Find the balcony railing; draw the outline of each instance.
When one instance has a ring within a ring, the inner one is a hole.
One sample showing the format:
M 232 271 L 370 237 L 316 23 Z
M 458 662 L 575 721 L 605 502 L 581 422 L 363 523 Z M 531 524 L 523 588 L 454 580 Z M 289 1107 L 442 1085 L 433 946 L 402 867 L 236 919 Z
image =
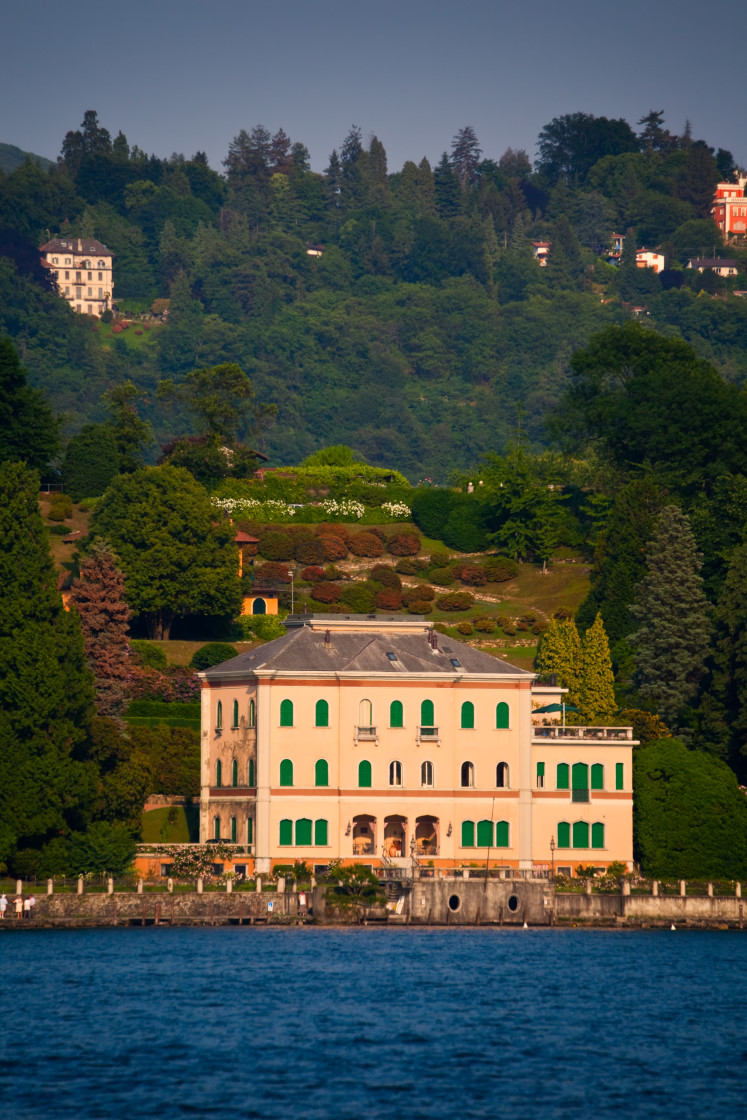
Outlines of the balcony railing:
M 439 728 L 434 726 L 418 726 L 417 731 L 417 741 L 440 742 Z
M 571 802 L 588 803 L 590 798 L 588 789 L 572 789 Z
M 356 741 L 375 741 L 378 739 L 376 726 L 357 726 L 355 737 Z
M 618 742 L 622 741 L 635 742 L 632 727 L 584 726 L 569 726 L 563 727 L 556 724 L 549 725 L 535 725 L 532 729 L 533 739 L 572 740 L 577 741 L 581 740 L 594 741 Z

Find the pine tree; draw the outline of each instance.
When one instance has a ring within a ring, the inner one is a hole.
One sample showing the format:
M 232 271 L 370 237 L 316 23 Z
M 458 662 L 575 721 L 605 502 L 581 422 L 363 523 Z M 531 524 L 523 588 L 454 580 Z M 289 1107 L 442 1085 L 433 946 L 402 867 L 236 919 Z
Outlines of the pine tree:
M 581 718 L 587 723 L 606 723 L 613 718 L 617 710 L 614 689 L 614 678 L 611 661 L 609 643 L 601 616 L 597 614 L 594 624 L 585 632 L 582 642 L 582 664 L 579 691 L 579 706 L 581 710 Z
M 129 657 L 128 626 L 131 615 L 124 596 L 124 575 L 117 566 L 113 555 L 106 543 L 99 539 L 94 542 L 90 555 L 81 563 L 79 577 L 73 582 L 68 603 L 78 614 L 84 639 L 86 660 L 95 680 L 97 709 L 101 716 L 115 716 L 121 711 L 127 695 L 127 682 L 129 671 Z
M 724 758 L 743 780 L 747 772 L 747 543 L 734 551 L 723 588 L 715 612 L 715 624 L 713 662 L 710 684 L 703 699 L 700 711 L 702 723 L 699 746 Z
M 701 562 L 688 519 L 677 506 L 665 506 L 658 519 L 653 538 L 647 549 L 646 576 L 638 586 L 631 614 L 641 625 L 630 640 L 636 652 L 636 668 L 634 680 L 642 696 L 653 702 L 659 713 L 670 726 L 676 725 L 684 707 L 695 698 L 704 673 L 710 633 L 707 602 L 700 573 Z
M 476 182 L 478 175 L 478 169 L 482 152 L 474 129 L 470 126 L 466 126 L 457 132 L 452 141 L 451 150 L 451 163 L 457 173 L 462 189 Z
M 581 642 L 575 622 L 571 619 L 552 619 L 542 636 L 535 663 L 536 670 L 543 675 L 555 675 L 560 686 L 569 689 L 563 701 L 570 705 L 578 706 L 581 677 Z
M 461 204 L 459 179 L 453 168 L 445 151 L 434 173 L 434 191 L 436 208 L 439 216 L 446 219 L 454 217 L 459 213 Z
M 111 415 L 109 423 L 115 438 L 119 460 L 119 472 L 124 473 L 131 473 L 142 465 L 144 447 L 150 443 L 153 437 L 153 431 L 150 423 L 141 419 L 137 411 L 136 402 L 143 395 L 131 381 L 127 380 L 104 394 L 102 399 Z

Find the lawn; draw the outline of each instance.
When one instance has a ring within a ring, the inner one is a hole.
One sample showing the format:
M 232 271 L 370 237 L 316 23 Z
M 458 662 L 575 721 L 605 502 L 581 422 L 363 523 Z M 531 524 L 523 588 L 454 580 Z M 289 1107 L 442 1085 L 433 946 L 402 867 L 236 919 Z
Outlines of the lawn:
M 178 843 L 197 842 L 199 838 L 199 810 L 197 806 L 173 806 L 150 810 L 142 814 L 141 836 L 143 842 L 152 843 L 165 842 Z

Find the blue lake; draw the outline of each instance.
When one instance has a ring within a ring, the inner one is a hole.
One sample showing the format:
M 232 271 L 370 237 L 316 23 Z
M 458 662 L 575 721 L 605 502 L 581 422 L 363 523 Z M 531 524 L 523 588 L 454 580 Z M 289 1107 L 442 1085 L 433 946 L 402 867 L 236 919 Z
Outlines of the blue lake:
M 347 931 L 323 929 L 132 929 L 8 932 L 0 937 L 2 984 L 0 991 L 0 1115 L 18 1120 L 152 1117 L 343 1118 L 419 1118 L 513 1116 L 520 1120 L 574 1117 L 717 1118 L 747 1115 L 747 936 L 729 932 L 541 930 L 380 930 L 368 928 Z

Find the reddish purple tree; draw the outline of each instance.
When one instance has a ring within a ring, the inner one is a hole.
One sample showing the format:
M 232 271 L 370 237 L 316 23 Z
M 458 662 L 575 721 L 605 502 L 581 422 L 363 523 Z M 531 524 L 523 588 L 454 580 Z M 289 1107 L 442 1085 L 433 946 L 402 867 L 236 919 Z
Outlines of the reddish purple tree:
M 80 574 L 72 584 L 69 597 L 69 606 L 78 612 L 84 639 L 86 661 L 95 678 L 96 703 L 101 716 L 115 716 L 120 713 L 128 697 L 128 680 L 131 672 L 128 627 L 131 614 L 124 596 L 124 577 L 105 541 L 95 540 L 90 555 L 81 562 Z

